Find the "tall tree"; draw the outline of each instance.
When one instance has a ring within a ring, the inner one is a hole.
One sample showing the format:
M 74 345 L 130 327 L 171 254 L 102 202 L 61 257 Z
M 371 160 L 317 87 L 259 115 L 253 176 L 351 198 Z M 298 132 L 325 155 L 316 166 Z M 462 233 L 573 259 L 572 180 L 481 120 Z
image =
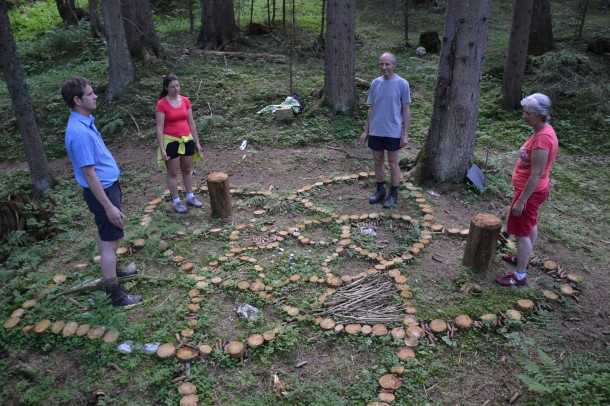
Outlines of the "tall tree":
M 160 50 L 160 43 L 154 27 L 151 5 L 149 0 L 133 0 L 121 3 L 121 10 L 127 43 L 129 51 L 132 56 L 146 56 L 151 52 L 158 57 Z
M 52 180 L 37 121 L 35 112 L 27 85 L 25 74 L 21 65 L 13 34 L 8 16 L 8 8 L 5 0 L 0 0 L 0 63 L 11 99 L 13 109 L 24 146 L 30 172 L 31 179 L 35 195 L 40 196 L 52 186 Z
M 522 97 L 522 86 L 524 78 L 526 63 L 530 28 L 532 19 L 532 13 L 534 0 L 515 0 L 513 6 L 512 25 L 511 29 L 507 56 L 505 64 L 501 89 L 501 100 L 500 104 L 503 109 L 510 110 L 517 108 Z
M 424 148 L 418 157 L 417 166 L 411 174 L 420 179 L 431 178 L 439 182 L 458 182 L 463 181 L 472 162 L 475 140 L 484 60 L 487 44 L 487 37 L 490 14 L 491 0 L 472 0 L 468 1 L 450 0 L 447 3 L 443 41 L 440 57 L 432 118 Z
M 90 28 L 92 38 L 103 38 L 103 28 L 99 16 L 99 6 L 97 0 L 89 0 L 88 4 L 89 4 Z
M 355 84 L 355 0 L 327 0 L 327 31 L 325 50 L 324 72 L 325 76 L 324 91 L 325 102 L 337 113 L 348 113 L 354 110 L 358 101 Z
M 201 5 L 202 9 L 201 16 L 201 27 L 198 38 L 198 44 L 205 49 L 224 49 L 226 45 L 235 39 L 239 37 L 239 30 L 235 22 L 233 0 L 201 0 Z
M 72 25 L 76 24 L 87 15 L 86 11 L 76 6 L 75 0 L 55 0 L 58 10 L 60 16 L 62 20 L 65 24 Z
M 552 25 L 550 0 L 534 0 L 528 45 L 528 55 L 540 56 L 550 51 L 554 48 L 554 39 Z
M 124 88 L 134 80 L 135 75 L 133 66 L 127 44 L 119 0 L 102 0 L 102 9 L 104 20 L 104 28 L 106 39 L 109 62 L 109 77 L 106 98 L 109 101 L 118 100 L 123 94 Z

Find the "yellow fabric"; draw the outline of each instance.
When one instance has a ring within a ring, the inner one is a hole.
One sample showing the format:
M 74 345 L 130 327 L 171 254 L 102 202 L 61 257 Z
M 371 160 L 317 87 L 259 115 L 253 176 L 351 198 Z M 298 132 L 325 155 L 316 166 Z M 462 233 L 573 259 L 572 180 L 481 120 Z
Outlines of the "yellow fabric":
M 172 136 L 164 134 L 164 149 L 166 149 L 168 144 L 172 142 L 179 142 L 178 150 L 178 154 L 184 155 L 186 151 L 185 147 L 185 143 L 194 139 L 191 133 L 187 136 L 183 136 L 179 138 Z M 165 168 L 165 161 L 163 160 L 160 148 L 158 148 L 157 161 L 160 168 Z M 197 161 L 203 157 L 202 154 L 196 152 L 193 156 L 193 163 Z

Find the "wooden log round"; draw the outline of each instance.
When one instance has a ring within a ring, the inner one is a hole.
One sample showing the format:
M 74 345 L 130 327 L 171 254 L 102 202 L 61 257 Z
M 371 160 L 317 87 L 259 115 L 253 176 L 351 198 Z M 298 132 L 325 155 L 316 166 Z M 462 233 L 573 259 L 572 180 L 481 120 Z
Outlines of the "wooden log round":
M 444 320 L 438 319 L 434 319 L 436 320 L 432 320 L 429 324 L 430 329 L 432 332 L 437 334 L 445 332 L 447 329 L 447 324 Z
M 380 392 L 378 396 L 381 402 L 392 403 L 395 401 L 395 396 L 393 393 L 389 392 Z
M 402 382 L 400 378 L 393 374 L 386 374 L 379 378 L 379 385 L 383 388 L 389 390 L 396 390 L 400 388 L 402 384 Z
M 405 346 L 411 348 L 416 348 L 419 344 L 420 340 L 418 338 L 414 337 L 409 337 L 404 340 L 404 342 Z
M 263 333 L 263 337 L 266 342 L 274 340 L 277 334 L 275 330 L 268 330 Z
M 345 330 L 347 334 L 353 335 L 357 334 L 361 332 L 362 326 L 359 324 L 349 324 L 345 326 Z
M 54 322 L 51 328 L 51 332 L 55 334 L 59 334 L 63 329 L 65 325 L 65 322 L 61 320 L 59 321 Z
M 517 306 L 519 310 L 526 312 L 530 312 L 534 310 L 535 305 L 533 301 L 528 299 L 521 299 L 517 301 Z
M 402 365 L 395 365 L 390 369 L 390 373 L 395 375 L 400 376 L 404 373 L 405 369 L 406 368 Z
M 320 322 L 320 327 L 324 330 L 329 330 L 334 329 L 334 328 L 336 324 L 333 319 L 327 318 Z
M 496 314 L 488 313 L 487 313 L 480 316 L 480 320 L 484 322 L 491 322 L 495 323 L 497 319 L 497 318 Z
M 107 330 L 102 339 L 105 343 L 109 344 L 113 343 L 117 341 L 119 337 L 119 333 L 117 330 L 111 329 L 113 330 Z
M 243 356 L 245 348 L 243 343 L 238 341 L 232 341 L 227 345 L 225 349 L 226 351 L 231 357 L 239 359 Z
M 208 192 L 210 200 L 212 215 L 221 218 L 229 218 L 232 214 L 232 202 L 229 183 L 227 174 L 222 172 L 211 172 L 207 177 Z
M 550 301 L 554 301 L 558 300 L 559 296 L 555 293 L 549 290 L 543 290 L 543 295 L 546 299 Z
M 362 325 L 361 332 L 362 334 L 367 335 L 371 334 L 373 330 L 372 326 L 368 325 Z
M 384 336 L 388 334 L 388 330 L 386 326 L 383 324 L 375 324 L 372 328 L 372 332 L 375 336 L 379 337 Z
M 184 396 L 180 399 L 179 406 L 199 406 L 200 404 L 198 396 L 194 394 L 190 394 Z
M 203 344 L 199 346 L 199 351 L 201 356 L 205 358 L 210 356 L 211 355 L 213 351 L 213 347 L 209 345 L 205 344 Z
M 88 332 L 87 337 L 92 340 L 98 339 L 102 337 L 106 331 L 106 326 L 96 325 L 91 328 Z
M 196 393 L 196 387 L 193 383 L 189 382 L 184 382 L 178 386 L 178 393 L 182 395 L 190 395 Z
M 81 324 L 83 325 L 79 325 L 75 333 L 76 333 L 77 336 L 81 337 L 87 335 L 91 327 L 89 324 Z
M 34 330 L 35 332 L 40 334 L 46 331 L 52 324 L 52 322 L 48 319 L 44 319 L 35 324 Z
M 462 330 L 467 329 L 471 327 L 473 323 L 473 320 L 467 315 L 458 315 L 455 319 L 455 324 L 458 329 Z
M 574 295 L 575 291 L 574 290 L 570 285 L 562 285 L 560 288 L 561 292 L 567 295 Z
M 263 345 L 265 341 L 263 335 L 259 334 L 253 334 L 248 337 L 248 345 L 253 348 L 257 348 Z
M 418 339 L 418 340 L 424 337 L 425 333 L 423 329 L 417 325 L 412 325 L 407 328 L 406 333 L 407 337 L 412 337 Z
M 406 336 L 406 332 L 403 328 L 399 327 L 396 327 L 392 329 L 390 333 L 391 333 L 392 337 L 398 339 L 402 339 Z
M 396 353 L 398 357 L 401 361 L 407 361 L 411 360 L 415 358 L 415 352 L 412 347 L 405 347 L 407 346 L 397 349 Z
M 156 354 L 158 358 L 164 360 L 174 358 L 176 354 L 176 347 L 172 344 L 170 343 L 166 343 L 159 346 L 156 352 Z
M 62 336 L 67 337 L 74 335 L 78 327 L 78 323 L 76 322 L 68 322 L 64 327 L 62 331 Z
M 486 270 L 490 267 L 496 248 L 502 225 L 502 221 L 497 217 L 491 214 L 481 213 L 474 215 L 471 221 L 467 242 L 462 263 L 464 266 L 471 267 L 478 270 Z
M 518 312 L 520 311 L 513 309 L 511 309 L 507 311 L 506 314 L 509 319 L 516 320 L 521 320 L 522 316 L 521 312 Z
M 183 346 L 176 351 L 176 357 L 182 361 L 184 362 L 188 362 L 194 359 L 199 355 L 199 351 L 197 348 L 189 346 Z

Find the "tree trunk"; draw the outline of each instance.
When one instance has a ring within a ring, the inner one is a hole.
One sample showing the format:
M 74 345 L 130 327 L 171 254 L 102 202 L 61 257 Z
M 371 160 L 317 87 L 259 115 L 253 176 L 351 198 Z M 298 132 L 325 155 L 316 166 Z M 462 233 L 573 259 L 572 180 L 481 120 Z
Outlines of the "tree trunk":
M 74 0 L 55 0 L 59 14 L 63 22 L 68 25 L 73 25 L 77 24 L 80 20 L 87 16 L 86 11 L 76 6 Z
M 473 268 L 479 270 L 487 270 L 490 266 L 496 250 L 496 247 L 502 225 L 502 221 L 497 217 L 491 214 L 479 213 L 472 217 L 469 233 L 462 263 L 464 266 Z
M 579 6 L 579 10 L 578 25 L 576 35 L 576 40 L 582 40 L 584 27 L 585 22 L 588 9 L 588 5 L 589 1 L 587 0 L 581 0 Z
M 9 20 L 6 0 L 0 0 L 0 64 L 11 99 L 12 105 L 28 162 L 33 189 L 36 196 L 40 196 L 53 185 L 37 121 L 35 112 L 26 82 L 26 77 L 21 64 Z
M 513 8 L 512 24 L 506 61 L 504 71 L 501 89 L 501 107 L 506 110 L 512 110 L 519 107 L 522 96 L 522 86 L 524 79 L 530 27 L 532 19 L 532 13 L 534 0 L 515 0 Z
M 484 59 L 486 49 L 491 0 L 478 0 L 465 3 L 457 0 L 449 0 L 447 6 L 443 42 L 441 49 L 433 112 L 426 143 L 418 158 L 414 174 L 418 178 L 431 178 L 439 182 L 462 182 L 472 161 L 477 123 Z
M 535 0 L 534 3 L 532 13 L 532 22 L 530 28 L 528 47 L 528 55 L 540 56 L 554 49 L 554 39 L 552 27 L 551 10 L 550 0 Z
M 130 55 L 144 57 L 150 52 L 159 57 L 160 49 L 160 43 L 154 27 L 153 17 L 150 2 L 149 0 L 134 0 L 121 3 L 121 10 L 126 39 Z
M 99 16 L 99 8 L 97 0 L 89 0 L 89 6 L 90 24 L 91 34 L 92 38 L 103 38 L 103 28 Z
M 404 17 L 404 27 L 405 41 L 405 45 L 406 47 L 410 47 L 408 30 L 409 32 L 409 14 L 408 10 L 409 6 L 409 0 L 405 0 L 404 3 L 405 8 Z
M 233 0 L 201 0 L 202 7 L 201 20 L 201 27 L 198 39 L 198 45 L 205 49 L 212 49 L 223 50 L 228 43 L 238 37 L 239 30 L 235 22 L 234 13 Z
M 327 22 L 325 52 L 325 77 L 324 92 L 325 102 L 332 108 L 335 113 L 349 113 L 355 109 L 358 100 L 354 81 L 355 73 L 355 0 L 327 0 Z
M 125 36 L 125 32 L 122 20 L 122 16 L 119 2 L 115 0 L 102 0 L 102 8 L 104 19 L 104 28 L 107 44 L 107 49 L 109 60 L 109 77 L 106 97 L 107 101 L 113 101 L 119 99 L 122 95 L 125 87 L 133 81 L 135 75 Z
M 220 172 L 213 172 L 208 175 L 207 180 L 208 191 L 212 215 L 221 218 L 229 218 L 232 214 L 232 200 L 230 192 L 230 188 L 227 174 Z

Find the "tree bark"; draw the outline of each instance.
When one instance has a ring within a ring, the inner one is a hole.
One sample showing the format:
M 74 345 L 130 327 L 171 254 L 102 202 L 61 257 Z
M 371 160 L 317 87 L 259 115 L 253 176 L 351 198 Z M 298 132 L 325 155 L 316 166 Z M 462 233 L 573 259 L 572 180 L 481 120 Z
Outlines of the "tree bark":
M 25 73 L 21 64 L 9 20 L 6 0 L 0 0 L 0 64 L 12 103 L 12 107 L 23 143 L 28 163 L 34 194 L 41 197 L 52 185 L 52 180 L 38 125 L 35 111 L 27 85 Z
M 135 74 L 128 48 L 122 18 L 120 3 L 115 0 L 102 0 L 102 8 L 104 19 L 104 29 L 106 38 L 109 63 L 109 78 L 106 97 L 107 101 L 113 101 L 119 99 L 123 94 L 124 88 L 134 80 Z
M 239 30 L 235 22 L 233 0 L 201 0 L 202 9 L 201 18 L 201 27 L 198 39 L 198 45 L 205 49 L 209 49 L 224 50 L 228 43 L 239 37 Z
M 92 38 L 102 38 L 104 34 L 103 33 L 103 28 L 99 16 L 99 6 L 97 0 L 89 0 L 90 29 Z
M 487 270 L 491 264 L 494 254 L 502 225 L 502 221 L 494 215 L 482 213 L 478 213 L 473 217 L 471 221 L 467 243 L 464 254 L 462 264 L 467 267 L 471 267 L 478 270 Z
M 87 16 L 86 11 L 76 6 L 74 0 L 55 0 L 60 17 L 64 23 L 69 25 L 73 25 L 77 24 L 80 20 Z
M 128 2 L 125 1 L 121 3 L 121 11 L 123 18 L 123 22 L 128 48 L 131 56 L 138 56 L 145 57 L 150 52 L 159 57 L 160 49 L 160 43 L 154 27 L 151 5 L 149 0 L 132 0 Z
M 358 100 L 354 81 L 355 73 L 355 58 L 354 54 L 355 46 L 355 0 L 327 0 L 327 31 L 325 49 L 325 76 L 324 93 L 325 101 L 337 115 L 351 112 L 356 108 Z
M 227 174 L 220 172 L 211 172 L 207 178 L 207 183 L 212 215 L 221 218 L 229 218 L 232 214 L 232 202 L 229 183 Z
M 532 13 L 534 0 L 515 0 L 513 8 L 512 24 L 506 61 L 504 71 L 501 89 L 501 107 L 506 110 L 512 110 L 519 107 L 522 96 L 522 86 L 524 79 L 530 28 L 532 19 Z
M 440 58 L 433 112 L 426 142 L 418 158 L 416 167 L 412 173 L 417 179 L 431 178 L 438 182 L 462 182 L 472 161 L 477 123 L 484 60 L 487 44 L 487 36 L 490 13 L 490 0 L 478 0 L 465 3 L 457 0 L 448 0 L 444 32 Z
M 534 3 L 532 13 L 532 22 L 530 28 L 528 47 L 528 55 L 540 56 L 554 49 L 554 38 L 552 25 L 550 0 L 534 0 Z

